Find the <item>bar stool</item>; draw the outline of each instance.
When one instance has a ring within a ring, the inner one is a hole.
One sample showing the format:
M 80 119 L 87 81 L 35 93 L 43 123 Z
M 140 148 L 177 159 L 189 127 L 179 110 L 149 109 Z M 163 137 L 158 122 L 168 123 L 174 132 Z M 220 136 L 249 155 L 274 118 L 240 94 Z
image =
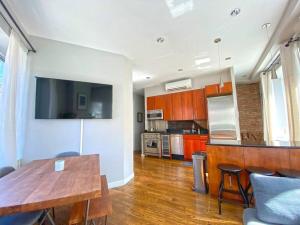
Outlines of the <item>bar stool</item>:
M 288 169 L 281 169 L 283 170 L 278 170 L 277 172 L 280 176 L 284 177 L 295 178 L 300 178 L 300 171 Z
M 250 176 L 251 173 L 256 173 L 262 175 L 268 176 L 272 176 L 275 175 L 275 172 L 262 167 L 258 167 L 250 166 L 252 167 L 248 167 L 245 169 L 249 176 Z M 249 193 L 248 193 L 251 187 L 251 183 L 249 179 L 249 182 L 245 190 L 245 195 L 246 193 L 247 198 L 249 197 Z M 248 203 L 251 204 L 253 197 L 253 191 L 250 195 L 250 200 L 248 199 Z
M 238 194 L 242 197 L 244 206 L 245 208 L 248 207 L 248 200 L 246 196 L 243 188 L 240 182 L 240 173 L 242 172 L 242 168 L 241 168 L 238 166 L 230 164 L 220 164 L 219 163 L 218 168 L 221 172 L 221 181 L 219 187 L 218 200 L 219 214 L 221 214 L 221 204 L 223 200 L 223 192 L 228 192 L 234 194 Z M 225 174 L 229 175 L 231 178 L 231 176 L 235 176 L 237 180 L 238 187 L 238 191 L 229 190 L 224 188 L 224 182 Z

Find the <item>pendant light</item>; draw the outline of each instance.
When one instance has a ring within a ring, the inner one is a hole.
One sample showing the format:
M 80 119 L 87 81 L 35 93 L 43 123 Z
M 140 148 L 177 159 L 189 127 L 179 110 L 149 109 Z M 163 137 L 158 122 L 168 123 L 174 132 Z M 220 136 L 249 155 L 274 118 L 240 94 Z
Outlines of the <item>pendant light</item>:
M 270 23 L 266 23 L 262 25 L 262 30 L 263 28 L 266 32 L 267 42 L 269 42 L 270 38 L 269 30 L 271 26 L 271 24 Z M 271 74 L 271 79 L 278 79 L 277 72 L 276 74 L 276 70 L 273 65 L 270 66 L 274 68 L 271 68 L 272 73 Z M 272 48 L 271 46 L 270 53 L 270 61 L 272 64 L 273 57 L 274 59 Z
M 222 78 L 221 64 L 221 60 L 220 47 L 221 38 L 216 38 L 214 41 L 215 45 L 216 43 L 218 47 L 218 61 L 219 65 L 220 77 L 220 82 L 219 84 L 222 89 L 224 86 L 224 82 Z

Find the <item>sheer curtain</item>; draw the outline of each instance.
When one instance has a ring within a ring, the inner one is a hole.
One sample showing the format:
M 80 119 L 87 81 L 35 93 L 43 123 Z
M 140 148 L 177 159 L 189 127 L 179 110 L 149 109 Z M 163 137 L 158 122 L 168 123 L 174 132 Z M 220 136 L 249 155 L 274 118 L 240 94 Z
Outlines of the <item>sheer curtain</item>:
M 10 35 L 9 44 L 4 65 L 3 90 L 0 101 L 0 166 L 8 166 L 6 165 L 17 167 L 22 157 L 22 152 L 24 145 L 25 137 L 24 139 L 26 119 L 28 91 L 29 77 L 27 67 L 28 69 L 28 58 L 27 54 L 28 50 L 23 45 L 17 34 L 12 30 Z
M 280 65 L 279 67 L 265 73 L 261 74 L 261 79 L 263 98 L 263 111 L 264 133 L 264 139 L 267 144 L 272 144 L 278 142 L 276 141 L 283 142 L 288 142 L 290 139 L 288 120 L 287 106 L 285 94 L 285 90 L 282 70 Z M 272 79 L 272 74 L 277 73 L 277 79 Z
M 272 140 L 272 125 L 271 127 L 272 116 L 271 109 L 273 104 L 272 97 L 271 76 L 271 72 L 267 72 L 266 74 L 264 73 L 261 74 L 261 86 L 262 90 L 263 110 L 263 115 L 264 135 L 264 139 L 267 144 L 270 144 Z
M 281 46 L 280 52 L 284 77 L 285 86 L 288 112 L 288 117 L 290 137 L 291 141 L 300 141 L 300 61 L 299 46 L 299 42 L 291 43 L 289 47 Z

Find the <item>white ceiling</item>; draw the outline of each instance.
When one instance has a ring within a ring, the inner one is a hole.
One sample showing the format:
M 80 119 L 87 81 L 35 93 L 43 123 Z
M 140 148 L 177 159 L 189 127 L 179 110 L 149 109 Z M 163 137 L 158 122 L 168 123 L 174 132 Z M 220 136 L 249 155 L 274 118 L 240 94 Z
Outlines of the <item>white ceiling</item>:
M 289 0 L 126 0 L 21 0 L 11 0 L 7 2 L 23 25 L 28 34 L 80 45 L 125 55 L 134 62 L 134 85 L 136 89 L 183 77 L 189 77 L 204 74 L 218 69 L 218 60 L 217 47 L 212 41 L 217 37 L 222 37 L 221 48 L 222 67 L 234 66 L 237 78 L 247 75 L 252 71 L 267 43 L 265 31 L 260 27 L 267 22 L 272 23 L 271 34 L 276 27 Z M 211 57 L 211 68 L 200 70 L 196 67 L 194 61 L 202 57 Z M 241 8 L 241 14 L 236 17 L 229 16 L 233 8 Z M 164 37 L 166 42 L 159 44 L 155 41 L 159 37 Z M 225 61 L 224 57 L 232 57 L 231 61 Z M 151 80 L 146 80 L 145 76 L 151 76 Z M 178 72 L 179 68 L 183 68 L 183 72 Z

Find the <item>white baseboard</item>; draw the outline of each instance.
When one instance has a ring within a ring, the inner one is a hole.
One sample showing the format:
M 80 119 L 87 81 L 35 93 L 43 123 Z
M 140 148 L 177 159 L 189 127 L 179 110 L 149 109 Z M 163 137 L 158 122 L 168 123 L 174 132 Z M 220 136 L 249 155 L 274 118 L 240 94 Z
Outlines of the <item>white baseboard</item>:
M 108 183 L 108 185 L 109 189 L 119 187 L 127 184 L 130 180 L 134 178 L 134 173 L 132 173 L 132 174 L 125 178 L 125 179 L 118 181 Z

